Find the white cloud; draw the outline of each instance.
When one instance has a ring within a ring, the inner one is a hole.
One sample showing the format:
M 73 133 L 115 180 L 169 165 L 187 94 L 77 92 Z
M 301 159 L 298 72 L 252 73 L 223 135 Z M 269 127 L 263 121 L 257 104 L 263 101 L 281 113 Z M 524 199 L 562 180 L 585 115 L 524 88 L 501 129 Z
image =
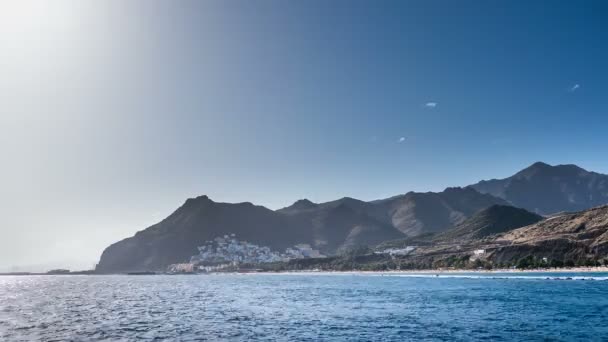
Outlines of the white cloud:
M 406 139 L 405 137 L 400 137 L 398 141 L 399 143 L 403 143 Z
M 568 91 L 573 92 L 580 88 L 580 85 L 578 84 L 574 84 L 573 86 L 568 89 L 570 90 Z
M 437 107 L 438 103 L 436 102 L 427 102 L 426 104 L 425 102 L 425 107 L 432 108 L 433 108 Z

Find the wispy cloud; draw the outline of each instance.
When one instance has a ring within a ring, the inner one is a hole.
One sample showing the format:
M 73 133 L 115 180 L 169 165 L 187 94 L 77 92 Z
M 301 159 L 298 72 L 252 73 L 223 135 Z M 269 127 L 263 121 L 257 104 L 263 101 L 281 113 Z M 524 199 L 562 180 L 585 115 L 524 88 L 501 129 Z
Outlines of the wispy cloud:
M 573 92 L 580 88 L 580 85 L 579 84 L 575 84 L 569 88 L 569 92 Z
M 398 141 L 399 143 L 403 143 L 406 139 L 405 137 L 400 137 Z
M 437 107 L 438 103 L 436 102 L 427 102 L 426 104 L 425 102 L 425 107 L 432 108 L 433 108 Z

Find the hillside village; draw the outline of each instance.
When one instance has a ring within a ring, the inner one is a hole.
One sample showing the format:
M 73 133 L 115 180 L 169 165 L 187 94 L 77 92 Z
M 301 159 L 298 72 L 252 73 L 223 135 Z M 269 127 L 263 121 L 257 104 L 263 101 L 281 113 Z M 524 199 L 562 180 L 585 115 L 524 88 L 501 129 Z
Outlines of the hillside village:
M 238 240 L 235 234 L 230 234 L 207 241 L 203 245 L 198 247 L 199 253 L 191 257 L 189 262 L 169 265 L 167 271 L 170 273 L 187 273 L 220 271 L 226 269 L 237 269 L 244 265 L 255 265 L 267 263 L 285 262 L 296 259 L 315 258 L 326 258 L 318 250 L 314 249 L 308 244 L 298 244 L 292 247 L 286 248 L 284 252 L 273 251 L 269 246 L 261 246 L 246 241 Z

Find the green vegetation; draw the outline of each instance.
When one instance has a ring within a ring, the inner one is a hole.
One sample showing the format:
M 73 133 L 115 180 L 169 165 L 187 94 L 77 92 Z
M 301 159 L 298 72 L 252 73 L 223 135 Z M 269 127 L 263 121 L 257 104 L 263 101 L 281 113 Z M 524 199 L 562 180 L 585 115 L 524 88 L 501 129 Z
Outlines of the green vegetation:
M 551 268 L 574 267 L 596 267 L 608 264 L 608 259 L 600 260 L 586 258 L 582 258 L 575 260 L 570 259 L 564 260 L 540 258 L 532 255 L 528 255 L 528 256 L 521 258 L 516 262 L 515 266 L 519 269 L 528 269 Z
M 309 270 L 332 271 L 383 271 L 406 270 L 447 269 L 474 270 L 483 269 L 487 270 L 515 268 L 523 270 L 528 269 L 539 269 L 584 266 L 597 266 L 608 265 L 608 258 L 598 260 L 592 259 L 563 260 L 555 259 L 548 259 L 533 255 L 528 255 L 519 259 L 508 262 L 496 263 L 492 260 L 477 258 L 473 258 L 468 254 L 454 254 L 439 258 L 433 257 L 393 256 L 386 254 L 372 253 L 368 247 L 357 247 L 344 252 L 338 256 L 326 258 L 310 259 L 300 259 L 277 263 L 257 265 L 256 267 L 265 271 L 290 271 Z

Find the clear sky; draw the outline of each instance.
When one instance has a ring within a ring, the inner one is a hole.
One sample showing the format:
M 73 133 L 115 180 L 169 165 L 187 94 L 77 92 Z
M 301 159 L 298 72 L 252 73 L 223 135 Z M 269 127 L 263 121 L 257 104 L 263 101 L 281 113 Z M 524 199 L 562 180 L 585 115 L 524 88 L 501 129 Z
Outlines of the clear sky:
M 190 197 L 205 194 L 218 201 L 249 201 L 276 209 L 302 198 L 324 201 L 346 196 L 370 200 L 412 191 L 439 191 L 448 186 L 468 185 L 482 179 L 505 177 L 538 160 L 553 164 L 570 163 L 608 174 L 608 105 L 608 4 L 604 1 L 133 1 L 7 0 L 0 2 L 0 231 L 0 270 L 15 266 L 43 268 L 58 264 L 76 268 L 91 267 L 105 246 L 159 221 Z

